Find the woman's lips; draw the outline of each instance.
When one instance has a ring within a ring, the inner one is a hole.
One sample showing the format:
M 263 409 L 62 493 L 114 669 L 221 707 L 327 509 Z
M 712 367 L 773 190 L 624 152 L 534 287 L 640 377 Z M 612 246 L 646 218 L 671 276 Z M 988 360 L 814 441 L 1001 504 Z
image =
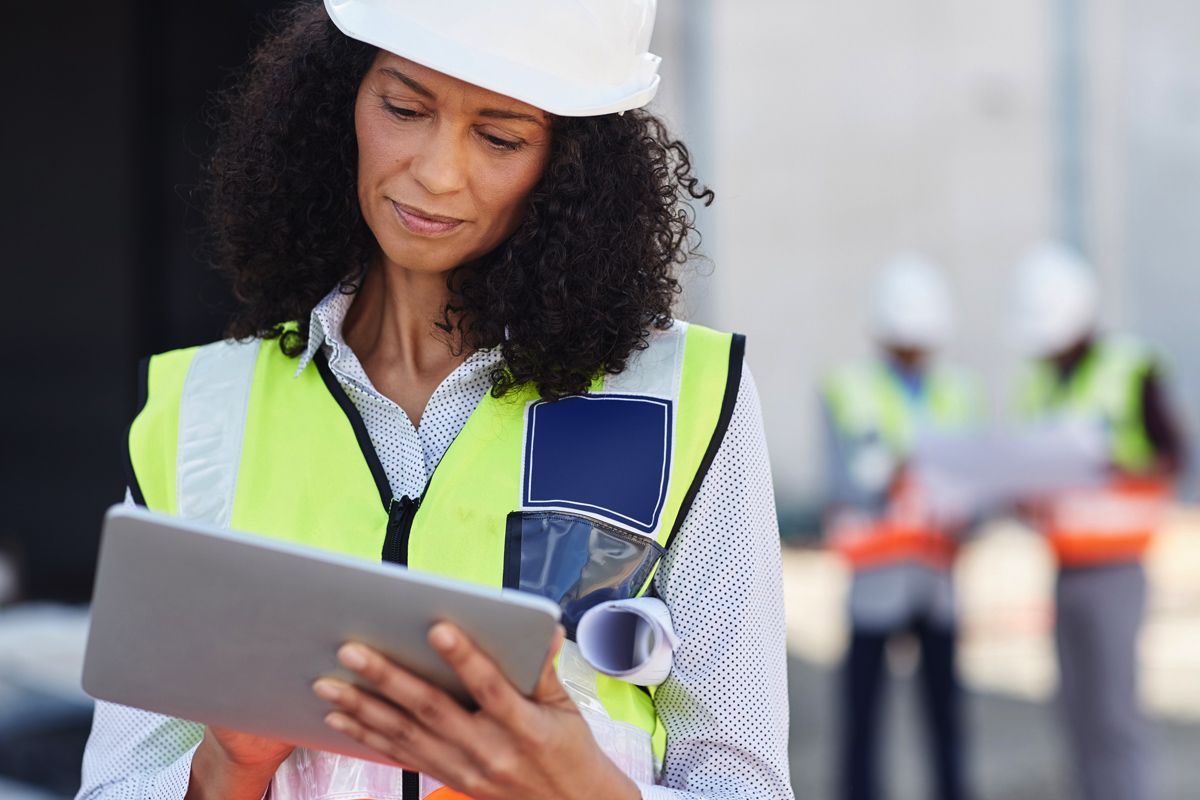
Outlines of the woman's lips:
M 464 220 L 434 215 L 428 215 L 411 207 L 400 204 L 395 201 L 391 201 L 394 209 L 402 225 L 414 234 L 422 236 L 437 236 L 447 234 L 456 229 L 463 224 Z

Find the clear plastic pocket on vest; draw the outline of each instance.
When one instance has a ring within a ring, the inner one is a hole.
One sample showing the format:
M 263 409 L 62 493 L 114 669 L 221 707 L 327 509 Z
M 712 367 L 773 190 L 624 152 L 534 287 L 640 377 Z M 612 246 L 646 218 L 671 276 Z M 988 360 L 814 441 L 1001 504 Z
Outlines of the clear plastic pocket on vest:
M 626 775 L 637 783 L 654 784 L 660 766 L 656 763 L 650 734 L 634 725 L 611 718 L 600 698 L 596 671 L 581 655 L 574 642 L 564 642 L 556 667 L 560 681 L 586 721 L 599 747 Z
M 297 748 L 280 766 L 273 778 L 266 800 L 398 800 L 410 800 L 403 797 L 403 772 L 401 768 L 327 752 Z
M 557 602 L 563 610 L 563 624 L 569 636 L 573 638 L 578 621 L 587 610 L 603 601 L 625 599 L 638 595 L 664 551 L 654 540 L 581 515 L 555 511 L 511 512 L 507 521 L 504 574 L 504 585 L 543 596 Z

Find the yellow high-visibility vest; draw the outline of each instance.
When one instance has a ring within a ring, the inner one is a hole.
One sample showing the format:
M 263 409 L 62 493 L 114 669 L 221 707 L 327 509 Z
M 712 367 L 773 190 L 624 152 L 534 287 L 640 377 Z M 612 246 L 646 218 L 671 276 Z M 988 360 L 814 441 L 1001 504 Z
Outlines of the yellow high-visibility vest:
M 683 522 L 724 433 L 738 393 L 744 338 L 678 322 L 665 331 L 652 333 L 648 349 L 632 354 L 625 372 L 597 377 L 588 394 L 545 403 L 530 386 L 501 398 L 485 395 L 445 454 L 420 498 L 395 497 L 358 412 L 320 354 L 303 370 L 272 341 L 224 342 L 154 356 L 145 366 L 146 402 L 129 429 L 130 486 L 136 500 L 151 509 L 376 561 L 381 559 L 482 585 L 535 591 L 560 603 L 569 635 L 584 610 L 604 600 L 639 595 L 648 589 L 660 559 Z M 609 718 L 644 730 L 660 763 L 667 742 L 649 690 L 595 673 L 596 692 Z

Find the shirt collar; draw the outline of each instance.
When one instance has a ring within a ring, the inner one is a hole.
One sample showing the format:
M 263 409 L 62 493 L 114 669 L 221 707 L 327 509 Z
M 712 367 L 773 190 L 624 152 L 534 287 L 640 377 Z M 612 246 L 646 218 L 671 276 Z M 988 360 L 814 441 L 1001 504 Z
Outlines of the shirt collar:
M 299 376 L 323 346 L 328 346 L 332 349 L 330 362 L 337 362 L 341 349 L 346 347 L 342 333 L 344 321 L 354 300 L 354 293 L 341 290 L 344 283 L 338 283 L 314 308 L 310 315 L 308 340 L 305 350 L 299 358 L 295 376 Z M 500 347 L 475 351 L 467 358 L 467 363 L 479 368 L 492 367 L 502 359 Z
M 313 309 L 310 315 L 308 339 L 306 349 L 300 356 L 295 374 L 298 376 L 308 365 L 322 346 L 328 345 L 333 349 L 335 361 L 337 352 L 344 344 L 342 333 L 343 324 L 355 295 L 342 290 L 343 284 L 339 282 Z

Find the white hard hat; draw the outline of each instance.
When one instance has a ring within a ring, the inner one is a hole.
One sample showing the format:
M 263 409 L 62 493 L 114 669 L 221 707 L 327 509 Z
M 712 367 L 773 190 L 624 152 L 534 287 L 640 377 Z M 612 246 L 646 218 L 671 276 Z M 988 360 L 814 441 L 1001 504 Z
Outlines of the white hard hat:
M 1031 250 L 1016 266 L 1015 332 L 1019 347 L 1029 355 L 1043 357 L 1063 352 L 1091 333 L 1097 324 L 1099 309 L 1099 287 L 1094 271 L 1079 253 L 1061 243 L 1045 242 Z
M 876 283 L 871 317 L 872 333 L 877 341 L 885 345 L 930 350 L 943 346 L 952 334 L 954 322 L 950 291 L 940 270 L 929 261 L 917 255 L 904 255 L 890 261 L 883 269 Z
M 660 81 L 657 71 L 661 58 L 648 51 L 656 10 L 656 0 L 324 0 L 329 17 L 343 33 L 437 71 L 524 102 L 559 116 L 594 116 L 642 107 L 654 97 Z

